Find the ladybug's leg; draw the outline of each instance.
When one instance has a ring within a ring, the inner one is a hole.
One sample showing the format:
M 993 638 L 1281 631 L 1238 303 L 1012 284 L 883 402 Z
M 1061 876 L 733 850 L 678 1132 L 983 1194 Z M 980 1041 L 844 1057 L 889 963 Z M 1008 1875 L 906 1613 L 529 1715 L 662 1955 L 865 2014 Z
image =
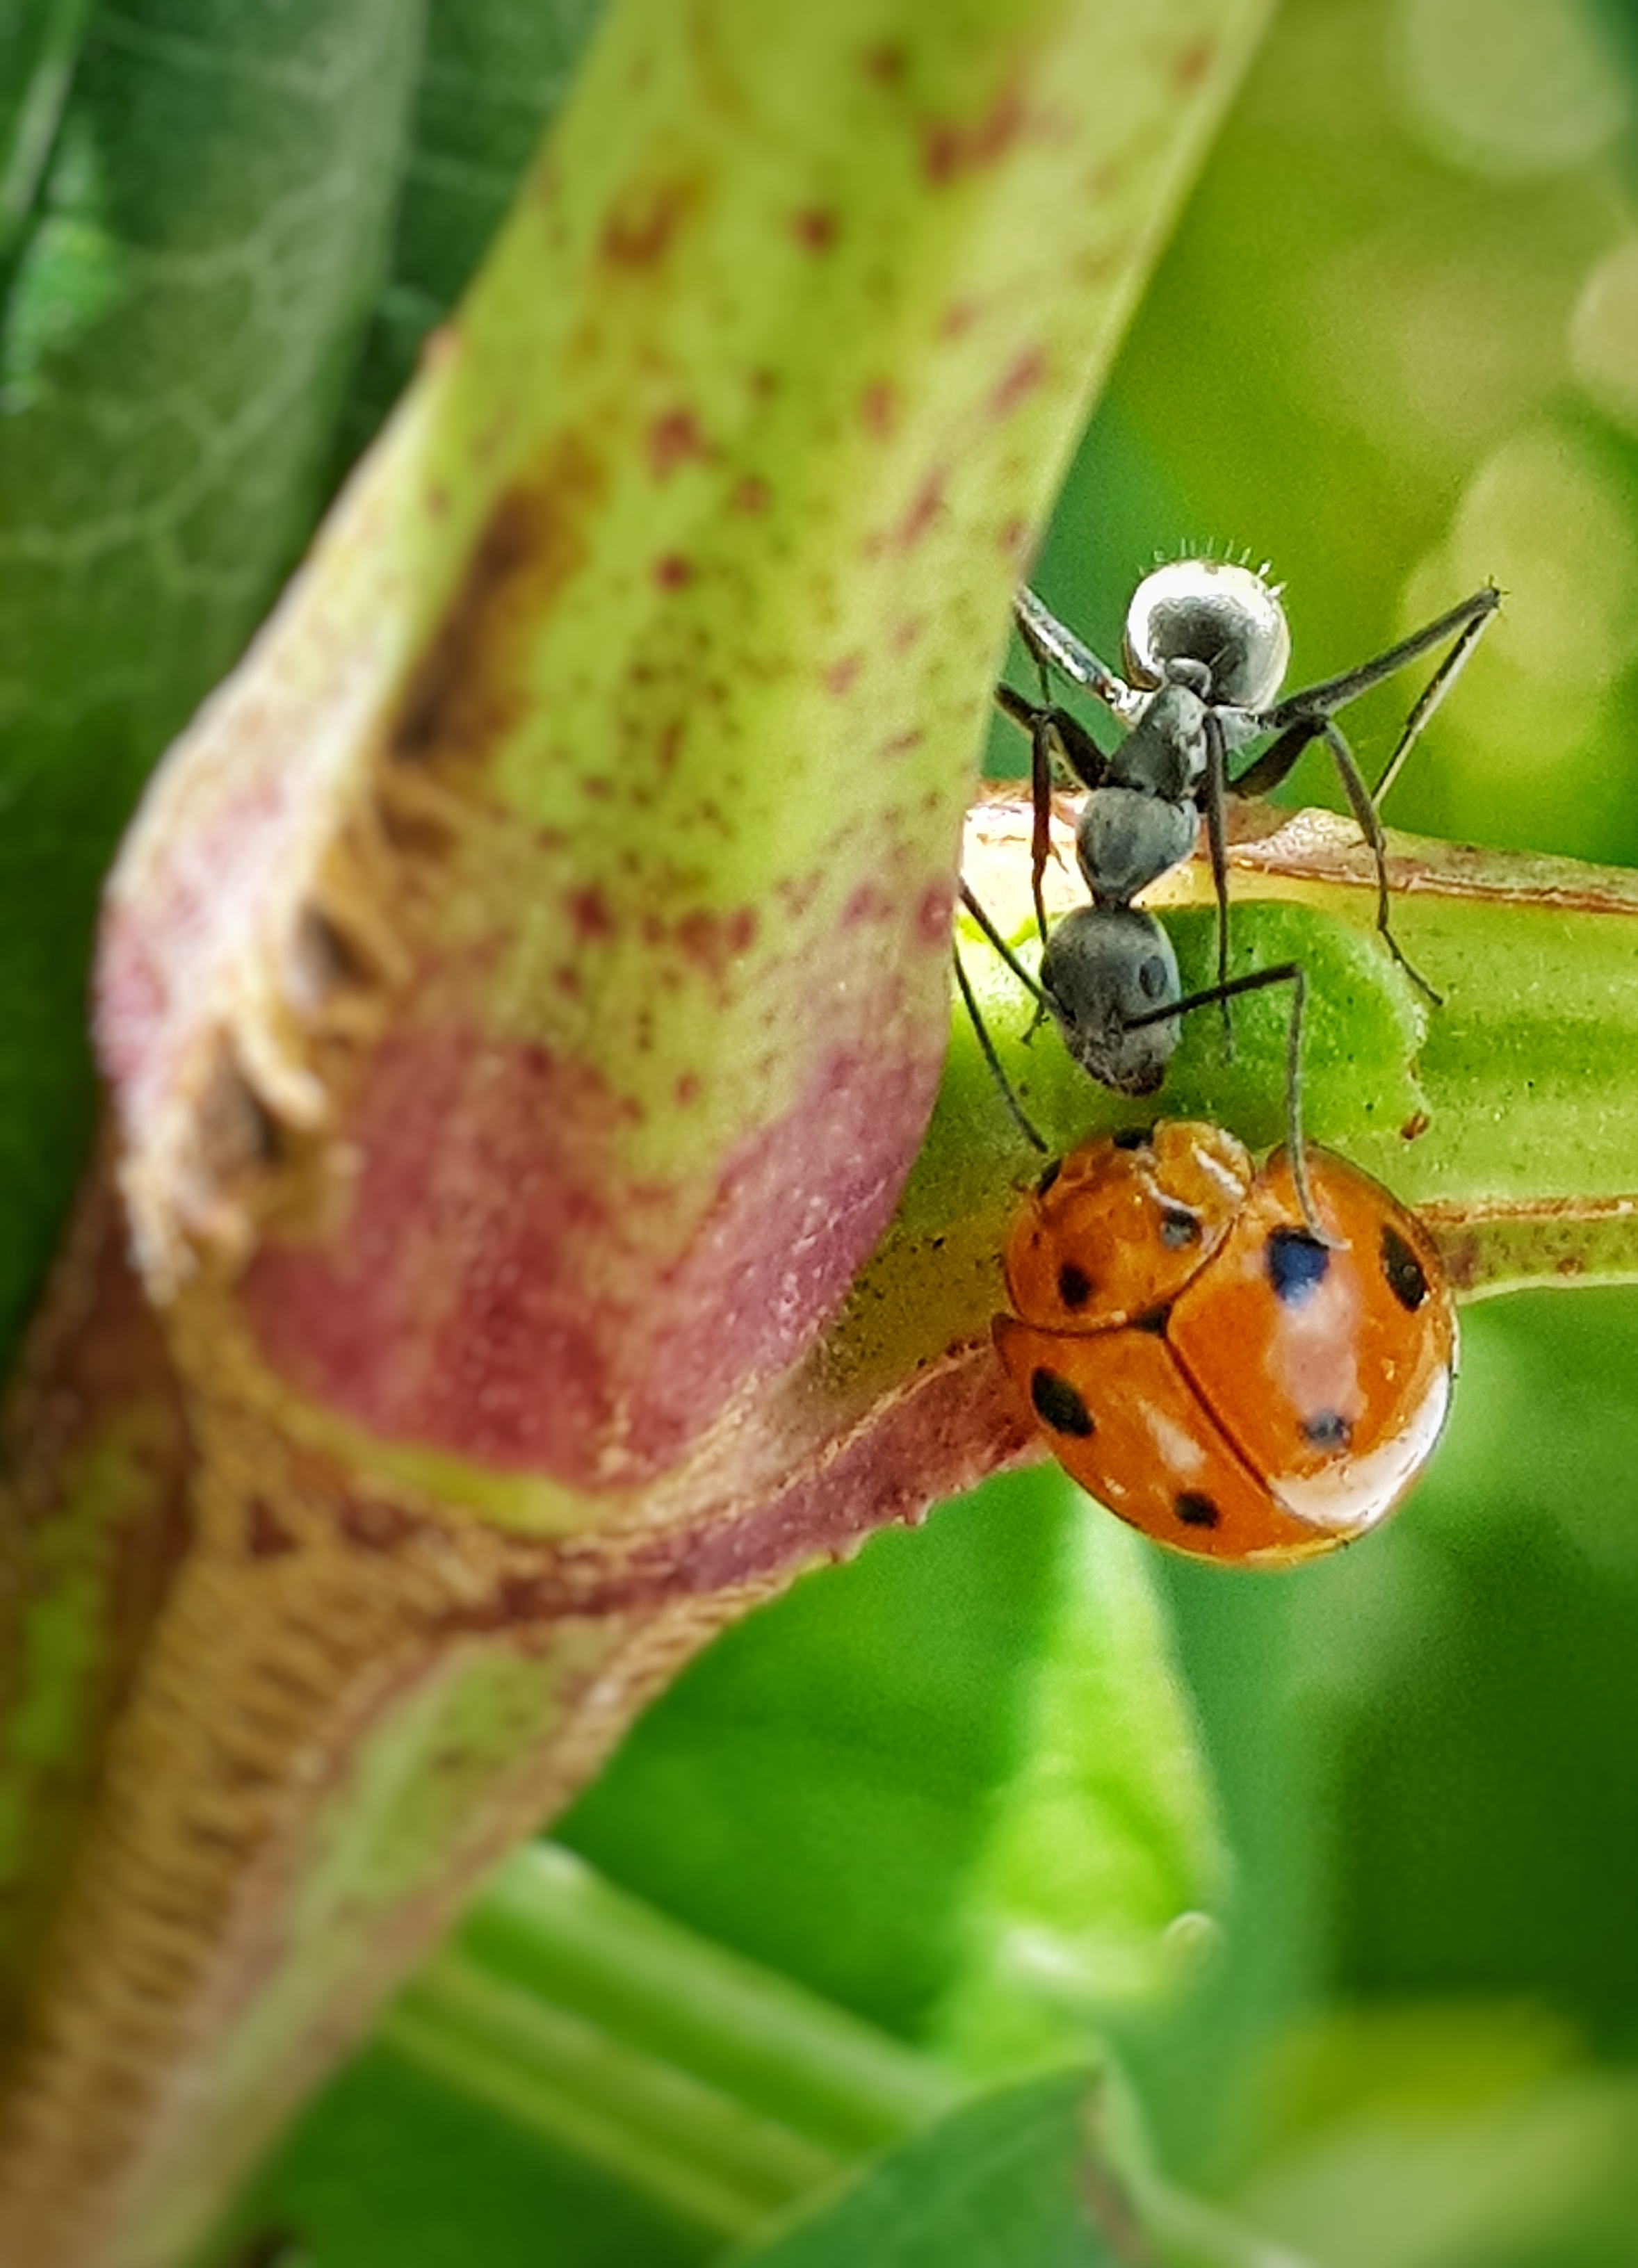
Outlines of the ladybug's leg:
M 1307 1173 L 1302 1106 L 1302 1040 L 1306 997 L 1306 976 L 1299 962 L 1275 964 L 1184 996 L 1164 1008 L 1125 1020 L 1125 1028 L 1133 1029 L 1276 984 L 1286 983 L 1292 987 L 1292 1005 L 1288 1036 L 1286 1093 L 1288 1148 L 1294 1188 L 1305 1226 L 1318 1242 L 1329 1246 L 1335 1242 L 1321 1227 L 1312 1201 Z
M 1024 1138 L 1037 1151 L 1045 1155 L 1049 1146 L 1027 1116 L 1000 1060 L 974 994 L 957 946 L 953 954 L 956 981 L 983 1057 L 1011 1117 Z M 1006 944 L 965 881 L 961 886 L 963 902 L 991 943 L 1037 1001 L 1037 1013 L 1044 1005 L 1044 995 Z

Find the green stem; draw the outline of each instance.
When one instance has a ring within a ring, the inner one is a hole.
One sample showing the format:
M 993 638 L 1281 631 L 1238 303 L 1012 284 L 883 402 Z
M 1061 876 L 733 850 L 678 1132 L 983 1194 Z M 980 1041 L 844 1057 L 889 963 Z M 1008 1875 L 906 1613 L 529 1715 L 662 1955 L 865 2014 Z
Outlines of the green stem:
M 536 1844 L 506 1863 L 477 1904 L 457 1941 L 439 1954 L 389 2012 L 380 2036 L 391 2049 L 688 2220 L 732 2235 L 839 2173 L 852 2156 L 902 2139 L 961 2101 L 964 2089 L 953 2074 L 798 1987 L 685 1929 L 602 1880 L 566 1850 Z
M 382 2029 L 384 2042 L 409 2061 L 671 2212 L 727 2237 L 744 2233 L 766 2213 L 838 2171 L 841 2161 L 729 2097 L 452 1953 L 446 1953 L 392 2011 Z

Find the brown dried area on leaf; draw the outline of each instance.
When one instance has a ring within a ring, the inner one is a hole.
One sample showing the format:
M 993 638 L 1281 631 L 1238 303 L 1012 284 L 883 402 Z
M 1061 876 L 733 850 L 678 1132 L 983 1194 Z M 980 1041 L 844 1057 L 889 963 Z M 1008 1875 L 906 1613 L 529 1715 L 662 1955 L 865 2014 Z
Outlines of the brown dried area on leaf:
M 1638 910 L 1638 871 L 1595 866 L 1545 853 L 1499 852 L 1477 846 L 1390 832 L 1388 872 L 1394 895 L 1439 895 L 1538 905 L 1558 911 L 1632 913 Z M 1236 872 L 1336 884 L 1375 893 L 1376 872 L 1369 850 L 1352 820 L 1318 807 L 1291 810 L 1230 795 L 1225 806 L 1231 865 Z M 1007 925 L 1015 902 L 1022 919 L 1028 910 L 1031 807 L 1027 794 L 1015 785 L 992 783 L 982 789 L 968 820 L 963 869 L 982 902 Z M 1080 797 L 1059 792 L 1052 798 L 1052 852 L 1043 880 L 1049 915 L 1085 902 L 1074 850 Z M 1210 892 L 1209 864 L 1198 853 L 1177 879 L 1176 894 L 1192 896 Z M 1145 899 L 1162 903 L 1175 892 L 1162 886 Z
M 1467 1300 L 1494 1296 L 1518 1289 L 1572 1285 L 1590 1277 L 1602 1283 L 1638 1282 L 1638 1195 L 1450 1204 L 1430 1203 L 1421 1209 L 1457 1297 Z
M 1527 903 L 1556 910 L 1598 913 L 1638 911 L 1638 872 L 1599 867 L 1545 853 L 1499 852 L 1470 844 L 1391 835 L 1388 875 L 1396 895 L 1483 898 L 1498 903 Z M 1324 810 L 1283 811 L 1265 802 L 1230 799 L 1228 809 L 1232 862 L 1242 872 L 1323 880 L 1374 890 L 1375 865 L 1356 827 L 1347 819 Z

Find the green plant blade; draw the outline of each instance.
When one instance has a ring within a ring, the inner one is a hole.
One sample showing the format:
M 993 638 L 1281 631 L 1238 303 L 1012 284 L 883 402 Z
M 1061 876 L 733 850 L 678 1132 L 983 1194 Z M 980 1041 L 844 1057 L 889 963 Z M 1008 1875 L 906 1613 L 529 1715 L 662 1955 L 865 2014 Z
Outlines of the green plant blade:
M 978 2099 L 852 2176 L 844 2189 L 797 2208 L 788 2221 L 727 2255 L 727 2268 L 841 2268 L 867 2260 L 878 2268 L 1103 2268 L 1118 2259 L 1077 2190 L 1074 2171 L 1083 2145 L 1082 2119 L 1088 2075 L 1077 2072 L 1039 2079 Z
M 85 1156 L 94 1104 L 83 1028 L 96 892 L 149 766 L 239 649 L 307 531 L 350 357 L 382 265 L 418 48 L 419 9 L 395 0 L 301 0 L 280 10 L 217 8 L 188 3 L 109 14 L 85 41 L 9 268 L 0 329 L 0 1358 L 9 1359 Z

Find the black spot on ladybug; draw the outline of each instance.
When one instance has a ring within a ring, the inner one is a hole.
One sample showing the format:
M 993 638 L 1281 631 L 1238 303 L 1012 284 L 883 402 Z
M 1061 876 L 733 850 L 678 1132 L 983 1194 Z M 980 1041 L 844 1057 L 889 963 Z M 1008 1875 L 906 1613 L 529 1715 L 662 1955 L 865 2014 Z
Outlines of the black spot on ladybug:
M 1312 1447 L 1326 1449 L 1345 1449 L 1350 1445 L 1352 1431 L 1350 1421 L 1335 1410 L 1324 1410 L 1317 1412 L 1302 1421 L 1302 1430 L 1306 1440 Z
M 1094 1422 L 1079 1393 L 1070 1382 L 1043 1366 L 1031 1373 L 1030 1396 L 1035 1411 L 1047 1429 L 1059 1434 L 1085 1439 L 1096 1432 Z
M 1037 1195 L 1044 1197 L 1051 1190 L 1061 1173 L 1062 1160 L 1059 1160 L 1051 1162 L 1044 1167 L 1037 1180 L 1036 1186 Z
M 1199 1241 L 1201 1232 L 1199 1216 L 1188 1207 L 1169 1202 L 1162 1206 L 1160 1227 L 1161 1241 L 1165 1248 L 1172 1250 L 1185 1248 Z
M 1131 1152 L 1152 1147 L 1152 1130 L 1146 1128 L 1130 1128 L 1116 1131 L 1110 1138 L 1112 1146 L 1122 1151 Z
M 1322 1284 L 1331 1264 L 1330 1248 L 1305 1229 L 1280 1227 L 1271 1232 L 1265 1252 L 1265 1271 L 1277 1299 L 1285 1306 L 1300 1307 L 1307 1301 Z
M 1395 1298 L 1407 1312 L 1415 1312 L 1428 1297 L 1428 1286 L 1425 1271 L 1411 1248 L 1391 1224 L 1384 1224 L 1382 1234 L 1381 1257 L 1384 1277 Z
M 1152 1336 L 1164 1337 L 1169 1326 L 1172 1306 L 1169 1303 L 1146 1311 L 1132 1319 L 1131 1328 Z
M 1085 1307 L 1092 1293 L 1092 1281 L 1084 1270 L 1074 1263 L 1064 1263 L 1059 1269 L 1058 1278 L 1058 1292 L 1060 1302 L 1067 1310 L 1077 1311 Z
M 1184 1491 L 1175 1498 L 1174 1508 L 1177 1518 L 1183 1524 L 1192 1527 L 1211 1528 L 1219 1525 L 1221 1515 L 1218 1508 L 1210 1498 L 1197 1492 Z

